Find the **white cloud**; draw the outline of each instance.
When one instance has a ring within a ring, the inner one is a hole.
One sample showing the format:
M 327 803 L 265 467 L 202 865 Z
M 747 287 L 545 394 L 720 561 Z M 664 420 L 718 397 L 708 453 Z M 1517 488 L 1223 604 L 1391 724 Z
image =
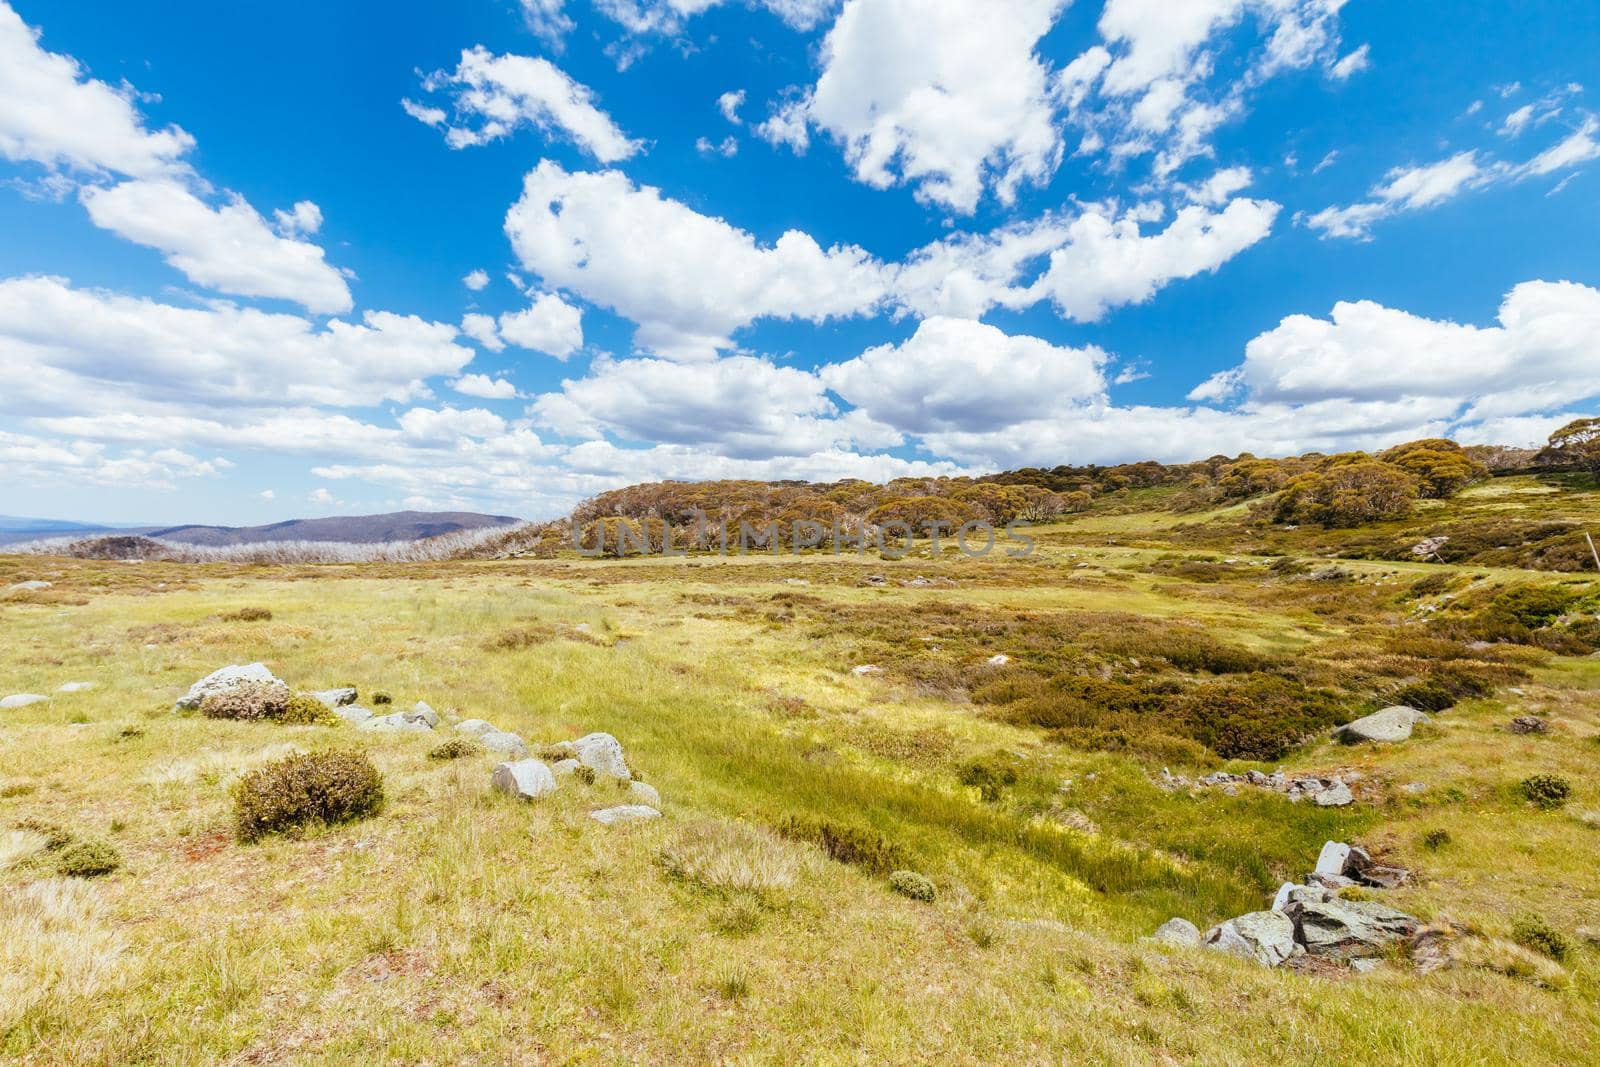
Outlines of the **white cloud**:
M 503 351 L 506 343 L 500 337 L 495 317 L 479 313 L 467 313 L 463 317 L 460 329 L 463 334 L 476 341 L 488 350 L 496 352 Z
M 353 407 L 426 395 L 426 378 L 457 373 L 472 359 L 472 350 L 455 343 L 455 327 L 386 312 L 367 312 L 359 324 L 336 319 L 319 328 L 303 318 L 222 304 L 204 309 L 178 307 L 148 300 L 71 287 L 63 278 L 29 277 L 0 282 L 0 408 L 19 413 L 118 411 L 137 401 L 188 405 L 300 402 Z
M 696 145 L 697 151 L 703 155 L 717 154 L 729 159 L 737 154 L 739 146 L 737 139 L 732 136 L 728 136 L 719 143 L 714 143 L 704 136 L 697 138 Z
M 485 399 L 515 399 L 519 394 L 514 384 L 504 379 L 494 379 L 482 374 L 467 374 L 450 382 L 450 387 L 460 394 Z
M 809 150 L 810 140 L 807 113 L 808 99 L 789 99 L 776 106 L 766 120 L 754 127 L 754 132 L 773 147 L 786 147 L 803 156 Z
M 979 6 L 962 0 L 848 0 L 823 44 L 822 72 L 803 109 L 810 122 L 839 141 L 858 180 L 881 189 L 900 183 L 912 185 L 919 199 L 965 213 L 972 213 L 987 186 L 1008 204 L 1023 183 L 1044 184 L 1060 161 L 1061 143 L 1048 90 L 1049 73 L 1034 51 L 1038 41 L 1049 29 L 1068 0 L 992 0 Z M 769 141 L 795 137 L 782 119 L 770 129 Z
M 566 302 L 553 292 L 538 295 L 530 307 L 522 311 L 502 315 L 499 320 L 499 335 L 504 341 L 532 351 L 543 352 L 563 361 L 583 346 L 583 338 L 580 309 Z
M 1402 212 L 1421 210 L 1449 200 L 1465 189 L 1482 183 L 1487 178 L 1475 151 L 1468 150 L 1432 165 L 1397 168 L 1390 171 L 1384 182 L 1370 190 L 1372 200 L 1343 207 L 1330 207 L 1307 218 L 1306 223 L 1327 237 L 1367 239 L 1373 223 Z
M 851 361 L 822 367 L 818 375 L 827 386 L 872 420 L 918 436 L 943 431 L 992 430 L 1051 415 L 1071 404 L 1101 396 L 1107 388 L 1102 371 L 1108 357 L 1099 348 L 1069 349 L 1033 337 L 1009 335 L 992 326 L 968 320 L 937 317 L 922 322 L 913 336 L 902 344 L 875 346 Z
M 1535 105 L 1529 104 L 1517 109 L 1507 116 L 1499 132 L 1502 136 L 1513 137 L 1519 136 L 1531 123 L 1535 114 Z
M 276 499 L 276 495 L 275 491 L 271 489 L 267 489 L 260 492 L 258 495 L 260 499 L 270 502 Z
M 1062 71 L 1059 88 L 1070 120 L 1087 131 L 1081 151 L 1093 153 L 1109 144 L 1113 161 L 1123 166 L 1132 157 L 1153 153 L 1153 174 L 1165 181 L 1189 160 L 1211 154 L 1210 137 L 1221 124 L 1244 113 L 1249 93 L 1283 70 L 1303 69 L 1321 60 L 1337 71 L 1337 15 L 1346 0 L 1184 0 L 1107 0 L 1098 25 L 1103 42 L 1088 49 Z M 1239 39 L 1228 37 L 1249 15 L 1255 16 L 1260 46 L 1235 56 Z M 1344 60 L 1354 65 L 1361 49 Z
M 314 235 L 321 229 L 323 218 L 319 205 L 307 200 L 297 202 L 289 212 L 280 209 L 273 211 L 279 233 L 288 238 L 304 235 Z
M 629 139 L 605 112 L 596 107 L 594 93 L 544 58 L 493 54 L 481 46 L 463 51 L 455 72 L 435 72 L 422 81 L 427 92 L 447 92 L 460 124 L 450 125 L 444 113 L 407 100 L 402 102 L 407 112 L 427 124 L 444 129 L 447 143 L 453 148 L 481 145 L 509 136 L 520 126 L 532 126 L 548 134 L 561 133 L 603 164 L 630 158 L 641 148 L 641 142 Z
M 1330 76 L 1336 80 L 1344 81 L 1356 74 L 1369 69 L 1371 65 L 1369 44 L 1362 44 L 1359 48 L 1338 60 L 1329 70 Z
M 1090 207 L 1074 218 L 1052 216 L 1006 228 L 984 237 L 958 237 L 914 252 L 899 276 L 895 292 L 906 305 L 923 315 L 946 314 L 973 318 L 996 305 L 1018 310 L 1049 299 L 1061 314 L 1076 321 L 1096 322 L 1113 308 L 1145 302 L 1170 282 L 1212 272 L 1268 235 L 1280 207 L 1271 201 L 1235 199 L 1219 212 L 1195 204 L 1182 209 L 1162 231 L 1144 233 L 1150 215 L 1136 208 L 1116 217 L 1109 209 Z M 1030 283 L 1023 278 L 1042 257 L 1045 266 Z
M 1305 404 L 1322 400 L 1364 403 L 1435 402 L 1439 418 L 1481 419 L 1538 413 L 1600 394 L 1600 291 L 1576 283 L 1535 281 L 1520 284 L 1508 294 L 1498 313 L 1499 325 L 1483 328 L 1423 318 L 1366 301 L 1337 304 L 1327 320 L 1297 314 L 1250 342 L 1242 365 L 1214 377 L 1191 394 L 1191 399 L 1216 399 L 1242 390 L 1251 402 Z
M 176 448 L 132 449 L 113 456 L 101 443 L 78 440 L 55 440 L 0 430 L 0 463 L 12 483 L 54 488 L 71 485 L 167 492 L 176 490 L 179 479 L 217 476 L 233 465 L 224 459 L 204 460 Z
M 1600 121 L 1593 116 L 1586 116 L 1581 125 L 1559 143 L 1546 150 L 1525 164 L 1510 168 L 1509 174 L 1518 179 L 1547 175 L 1559 170 L 1575 167 L 1600 157 L 1600 142 L 1596 136 L 1600 131 Z
M 717 104 L 719 110 L 725 119 L 732 124 L 741 125 L 742 121 L 739 112 L 747 98 L 746 90 L 741 90 L 724 92 L 718 97 Z
M 630 33 L 638 35 L 651 34 L 674 36 L 681 34 L 688 19 L 727 2 L 727 0 L 595 0 L 595 7 Z M 750 5 L 766 8 L 795 29 L 808 30 L 814 27 L 839 4 L 839 0 L 747 0 Z
M 486 288 L 490 281 L 489 275 L 483 269 L 475 269 L 463 277 L 462 281 L 464 286 L 471 291 L 478 292 Z
M 79 194 L 94 224 L 123 238 L 160 251 L 167 262 L 197 284 L 236 295 L 285 299 L 296 302 L 316 313 L 341 313 L 353 307 L 349 288 L 340 273 L 325 262 L 323 249 L 290 236 L 278 236 L 249 204 L 239 197 L 215 209 L 175 182 L 134 180 L 107 187 L 85 187 Z M 298 226 L 321 221 L 315 204 L 301 202 L 291 217 Z
M 325 505 L 333 503 L 334 499 L 330 491 L 325 487 L 318 487 L 312 491 L 308 496 L 308 502 L 320 505 Z
M 30 160 L 51 168 L 64 167 L 87 172 L 111 172 L 150 179 L 187 170 L 181 159 L 194 146 L 194 138 L 175 125 L 159 131 L 148 130 L 134 103 L 132 89 L 117 89 L 89 77 L 75 58 L 42 50 L 33 32 L 10 5 L 0 0 L 0 154 L 12 161 Z
M 521 264 L 553 285 L 613 310 L 640 324 L 635 343 L 645 350 L 676 358 L 709 358 L 732 345 L 731 334 L 761 317 L 798 318 L 818 322 L 833 316 L 849 316 L 876 308 L 886 292 L 885 269 L 858 247 L 840 246 L 825 250 L 807 234 L 790 230 L 769 246 L 722 220 L 702 215 L 648 186 L 636 186 L 620 172 L 570 173 L 546 160 L 526 176 L 523 194 L 507 215 L 506 228 Z
M 564 0 L 520 0 L 525 22 L 531 31 L 542 38 L 553 48 L 559 50 L 563 36 L 574 28 L 573 20 L 564 13 Z
M 1249 167 L 1238 166 L 1217 171 L 1204 182 L 1194 186 L 1179 184 L 1175 186 L 1175 191 L 1193 202 L 1213 207 L 1220 207 L 1253 182 L 1253 174 Z

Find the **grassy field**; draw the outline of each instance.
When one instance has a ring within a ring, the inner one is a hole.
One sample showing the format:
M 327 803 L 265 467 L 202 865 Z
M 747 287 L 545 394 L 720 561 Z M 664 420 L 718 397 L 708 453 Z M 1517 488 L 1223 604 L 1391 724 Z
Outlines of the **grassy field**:
M 52 693 L 51 701 L 0 713 L 0 1060 L 25 1063 L 1051 1062 L 1232 1064 L 1270 1055 L 1290 1062 L 1571 1063 L 1600 1061 L 1600 953 L 1578 930 L 1600 927 L 1600 662 L 1572 636 L 1594 612 L 1595 577 L 1509 566 L 1350 559 L 1316 575 L 1355 535 L 1253 529 L 1243 508 L 1181 516 L 1127 493 L 1040 534 L 1034 557 L 557 560 L 314 567 L 140 564 L 0 556 L 0 693 Z M 586 813 L 623 800 L 614 785 L 567 783 L 555 797 L 525 805 L 489 791 L 490 757 L 429 760 L 439 738 L 177 716 L 172 701 L 217 666 L 259 660 L 298 689 L 349 684 L 519 732 L 533 747 L 607 730 L 664 798 L 663 820 L 603 828 Z M 1172 915 L 1207 925 L 1266 905 L 1280 881 L 1302 878 L 1326 839 L 1358 841 L 1418 877 L 1383 898 L 1431 923 L 1457 922 L 1456 966 L 1422 976 L 1400 958 L 1371 974 L 1273 972 L 1215 953 L 1159 947 L 1139 939 Z M 372 819 L 246 846 L 232 839 L 230 787 L 243 774 L 290 750 L 361 748 L 384 772 L 387 805 Z M 1435 517 L 1453 523 L 1595 519 L 1600 493 L 1523 477 L 1469 491 Z M 1383 706 L 1399 689 L 1430 679 L 1469 690 L 1404 745 L 1352 748 L 1327 742 L 1324 726 Z M 1163 790 L 1160 773 L 1279 768 L 1350 775 L 1358 803 L 1326 810 L 1258 790 Z M 1259 690 L 1316 710 L 1282 758 L 1250 759 L 1280 724 L 1248 717 L 1223 733 L 1205 710 Z M 114 843 L 123 865 L 103 878 L 61 878 L 28 819 Z M 1493 613 L 1525 589 L 1555 590 L 1577 607 L 1514 642 L 1472 640 Z M 845 826 L 883 845 L 889 860 L 842 863 L 783 829 L 797 819 Z M 1574 942 L 1562 963 L 1513 944 L 1513 924 L 1539 916 Z M 1566 776 L 1575 795 L 1558 811 L 1528 805 L 1516 784 L 1535 772 Z M 887 865 L 924 872 L 939 890 L 931 904 L 890 892 Z M 1546 716 L 1549 733 L 1516 737 L 1505 723 L 1523 713 Z M 228 621 L 243 606 L 270 610 L 270 620 Z M 44 590 L 2 592 L 27 579 L 54 583 Z

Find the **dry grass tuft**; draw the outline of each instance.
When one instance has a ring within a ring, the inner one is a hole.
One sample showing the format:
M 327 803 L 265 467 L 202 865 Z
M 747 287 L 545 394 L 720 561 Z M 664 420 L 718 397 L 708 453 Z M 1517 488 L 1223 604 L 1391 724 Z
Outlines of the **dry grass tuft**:
M 0 1033 L 4 1033 L 48 999 L 78 1005 L 80 1009 L 117 973 L 124 946 L 121 936 L 106 923 L 100 898 L 92 886 L 84 882 L 53 879 L 31 883 L 11 893 L 0 913 Z
M 802 875 L 814 867 L 810 853 L 783 840 L 765 829 L 738 822 L 703 819 L 681 827 L 675 839 L 660 851 L 661 865 L 674 877 L 716 893 L 749 893 L 768 898 L 779 897 L 791 890 Z

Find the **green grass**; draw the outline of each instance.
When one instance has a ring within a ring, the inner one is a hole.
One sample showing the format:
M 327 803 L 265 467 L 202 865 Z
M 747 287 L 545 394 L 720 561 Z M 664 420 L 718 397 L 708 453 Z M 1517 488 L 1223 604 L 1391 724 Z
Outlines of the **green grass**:
M 97 680 L 99 688 L 0 715 L 0 1061 L 55 1063 L 352 1062 L 383 1048 L 387 1062 L 647 1061 L 1235 1063 L 1261 1057 L 1406 1063 L 1585 1062 L 1600 1057 L 1595 950 L 1572 939 L 1577 926 L 1600 924 L 1592 861 L 1600 840 L 1600 660 L 1515 650 L 1523 681 L 1456 705 L 1405 746 L 1346 748 L 1315 738 L 1283 760 L 1287 769 L 1359 774 L 1360 804 L 1327 810 L 1253 790 L 1162 791 L 1158 761 L 1078 748 L 972 700 L 996 652 L 1047 678 L 1107 670 L 1137 686 L 1204 685 L 1210 676 L 1124 647 L 1128 637 L 1192 628 L 1329 686 L 1352 706 L 1428 662 L 1390 650 L 1423 626 L 1403 591 L 1421 574 L 1484 575 L 1476 590 L 1572 578 L 1513 568 L 1363 560 L 1344 563 L 1360 580 L 1323 586 L 1276 575 L 1238 509 L 1173 518 L 1153 491 L 1043 531 L 1036 559 L 577 561 L 314 567 L 127 565 L 0 556 L 0 585 L 43 576 L 54 588 L 0 601 L 0 672 L 6 691 L 52 693 L 64 680 Z M 1478 948 L 1464 966 L 1423 977 L 1402 966 L 1361 979 L 1303 977 L 1138 941 L 1173 914 L 1206 925 L 1264 905 L 1279 882 L 1304 876 L 1327 838 L 1360 841 L 1419 876 L 1385 898 L 1423 918 L 1461 922 Z M 662 821 L 606 830 L 586 816 L 621 796 L 604 781 L 523 805 L 489 791 L 490 754 L 430 760 L 442 736 L 382 736 L 339 726 L 219 721 L 169 712 L 189 683 L 221 665 L 260 659 L 298 690 L 355 685 L 519 732 L 533 748 L 603 729 L 666 799 Z M 295 750 L 361 748 L 384 775 L 385 808 L 369 819 L 244 846 L 232 840 L 230 790 L 240 777 Z M 793 819 L 852 827 L 938 887 L 931 905 L 892 893 L 885 873 L 771 832 Z M 57 878 L 43 835 L 13 827 L 30 818 L 115 845 L 122 867 L 92 880 Z M 1504 479 L 1447 505 L 1462 515 L 1505 505 L 1550 514 L 1585 493 Z M 1566 960 L 1531 959 L 1509 939 L 1529 915 L 1575 943 Z M 1536 773 L 1568 777 L 1575 794 L 1559 812 L 1526 803 L 1515 784 Z M 1506 721 L 1537 710 L 1553 722 L 1546 736 L 1509 735 Z M 962 768 L 976 759 L 1012 768 L 990 788 Z M 1307 530 L 1295 554 L 1312 559 L 1329 537 Z M 243 626 L 221 617 L 248 605 L 272 614 Z M 852 665 L 882 661 L 884 675 L 857 677 Z M 1222 568 L 1172 568 L 1191 555 Z

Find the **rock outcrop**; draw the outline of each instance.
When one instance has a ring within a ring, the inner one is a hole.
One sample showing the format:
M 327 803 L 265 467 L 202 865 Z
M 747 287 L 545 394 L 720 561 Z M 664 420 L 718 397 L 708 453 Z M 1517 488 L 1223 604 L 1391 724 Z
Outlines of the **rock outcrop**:
M 534 799 L 555 792 L 558 787 L 555 777 L 546 763 L 537 759 L 525 759 L 517 761 L 500 763 L 492 770 L 491 785 L 497 791 L 528 800 Z
M 244 665 L 232 665 L 219 669 L 193 685 L 185 695 L 176 702 L 176 710 L 198 710 L 207 697 L 226 692 L 241 684 L 254 683 L 264 683 L 282 686 L 287 693 L 288 686 L 260 662 Z
M 1296 952 L 1295 925 L 1286 914 L 1268 911 L 1247 914 L 1226 921 L 1208 931 L 1204 938 L 1204 947 L 1224 952 L 1274 968 L 1286 961 Z
M 1393 743 L 1408 740 L 1417 724 L 1430 721 L 1428 715 L 1410 706 L 1397 705 L 1389 707 L 1338 728 L 1333 733 L 1334 737 L 1348 744 L 1368 742 Z

